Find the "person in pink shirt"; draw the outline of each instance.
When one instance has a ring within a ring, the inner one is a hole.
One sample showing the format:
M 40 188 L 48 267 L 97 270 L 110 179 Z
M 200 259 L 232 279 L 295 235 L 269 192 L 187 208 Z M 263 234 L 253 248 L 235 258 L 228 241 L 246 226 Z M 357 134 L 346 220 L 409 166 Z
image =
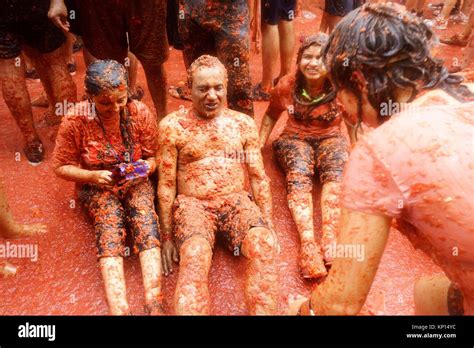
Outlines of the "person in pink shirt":
M 472 113 L 474 106 L 474 85 L 461 85 L 459 78 L 448 73 L 442 62 L 432 57 L 429 50 L 433 33 L 420 19 L 394 4 L 368 4 L 351 13 L 341 21 L 331 36 L 325 50 L 325 62 L 331 74 L 331 79 L 346 110 L 348 120 L 357 130 L 361 122 L 375 129 L 361 138 L 351 153 L 345 169 L 341 200 L 341 230 L 338 238 L 337 255 L 326 280 L 315 288 L 308 301 L 291 304 L 290 313 L 295 307 L 303 315 L 356 315 L 363 306 L 380 262 L 393 220 L 414 245 L 427 253 L 444 271 L 445 275 L 420 279 L 415 285 L 415 313 L 428 315 L 453 314 L 474 314 L 474 191 L 472 183 L 474 178 L 473 146 L 474 124 Z M 363 257 L 354 258 L 338 251 L 349 246 L 363 246 Z M 426 93 L 415 99 L 421 89 L 428 89 Z

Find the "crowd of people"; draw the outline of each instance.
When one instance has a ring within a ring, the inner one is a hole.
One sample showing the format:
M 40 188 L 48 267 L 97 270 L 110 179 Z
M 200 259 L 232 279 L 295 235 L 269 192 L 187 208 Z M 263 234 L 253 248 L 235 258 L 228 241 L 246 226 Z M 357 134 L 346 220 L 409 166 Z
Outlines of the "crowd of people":
M 293 66 L 296 37 L 293 22 L 300 10 L 296 0 L 218 0 L 122 1 L 56 0 L 6 0 L 0 6 L 0 75 L 4 99 L 24 136 L 27 161 L 36 166 L 45 160 L 43 145 L 35 129 L 22 54 L 29 58 L 41 81 L 49 109 L 44 120 L 54 132 L 56 143 L 51 163 L 57 177 L 76 183 L 76 194 L 94 225 L 98 259 L 111 315 L 130 315 L 124 274 L 125 236 L 130 232 L 141 263 L 147 313 L 154 315 L 168 314 L 163 307 L 162 280 L 179 264 L 172 315 L 209 315 L 211 311 L 208 277 L 214 250 L 218 242 L 235 255 L 247 258 L 245 290 L 248 312 L 253 315 L 278 314 L 279 276 L 277 260 L 281 248 L 272 216 L 272 195 L 261 151 L 280 117 L 288 116 L 284 129 L 272 145 L 276 160 L 285 176 L 288 205 L 300 239 L 299 266 L 302 277 L 322 280 L 308 298 L 300 298 L 289 304 L 288 313 L 304 315 L 355 315 L 361 310 L 372 284 L 392 225 L 404 233 L 416 247 L 425 251 L 443 270 L 446 275 L 419 280 L 414 286 L 416 314 L 474 314 L 473 146 L 474 85 L 468 82 L 473 77 L 466 68 L 473 54 L 473 1 L 449 1 L 429 8 L 439 12 L 432 23 L 423 18 L 424 1 L 406 1 L 405 5 L 382 1 L 326 1 L 321 26 L 301 40 Z M 462 33 L 440 41 L 465 47 L 463 62 L 454 69 L 432 55 L 437 39 L 432 30 L 445 28 L 454 11 L 453 19 L 466 25 Z M 12 219 L 3 189 L 0 185 L 0 237 L 17 238 L 45 233 L 45 225 L 21 225 Z M 188 79 L 186 86 L 168 87 L 164 65 L 171 45 L 182 51 Z M 85 95 L 78 101 L 76 87 L 70 75 L 73 38 L 81 38 L 87 70 L 84 77 Z M 252 38 L 258 39 L 257 28 L 262 30 L 262 81 L 252 87 L 249 63 Z M 321 183 L 322 238 L 316 238 L 313 217 L 313 191 L 315 179 Z M 138 61 L 143 67 L 155 111 L 140 101 L 143 92 L 136 84 Z M 192 107 L 167 111 L 167 94 L 192 101 Z M 363 245 L 364 258 L 339 256 L 338 246 Z M 260 127 L 255 123 L 253 101 L 269 101 Z M 279 56 L 280 72 L 275 70 Z M 73 105 L 58 109 L 57 105 Z

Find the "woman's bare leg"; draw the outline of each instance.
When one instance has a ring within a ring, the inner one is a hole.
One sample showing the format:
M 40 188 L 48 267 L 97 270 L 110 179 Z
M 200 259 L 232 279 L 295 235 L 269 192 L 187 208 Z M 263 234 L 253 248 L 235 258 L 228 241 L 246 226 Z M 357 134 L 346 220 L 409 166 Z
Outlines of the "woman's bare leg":
M 332 263 L 334 257 L 335 245 L 337 239 L 337 235 L 339 230 L 340 210 L 339 200 L 341 189 L 341 183 L 335 182 L 328 182 L 322 185 L 321 200 L 322 226 L 322 234 L 321 245 L 326 263 Z
M 126 296 L 126 288 L 123 263 L 123 257 L 102 257 L 99 261 L 105 288 L 107 301 L 109 306 L 110 313 L 113 315 L 129 315 L 130 311 Z
M 163 299 L 162 295 L 161 278 L 162 271 L 161 270 L 161 253 L 160 248 L 154 248 L 142 251 L 139 254 L 142 272 L 145 294 L 145 300 L 148 312 L 153 315 L 157 315 L 164 314 L 162 303 Z

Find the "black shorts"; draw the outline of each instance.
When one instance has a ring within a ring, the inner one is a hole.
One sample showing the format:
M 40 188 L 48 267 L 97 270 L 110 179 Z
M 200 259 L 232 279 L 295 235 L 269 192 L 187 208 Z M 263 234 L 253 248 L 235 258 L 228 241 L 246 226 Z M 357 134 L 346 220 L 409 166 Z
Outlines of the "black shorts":
M 261 11 L 262 21 L 270 25 L 277 25 L 279 20 L 291 21 L 294 19 L 295 15 L 296 0 L 261 0 Z
M 169 53 L 168 42 L 166 32 L 166 2 L 161 0 L 68 0 L 68 11 L 75 10 L 75 20 L 70 19 L 71 32 L 82 37 L 86 49 L 97 59 L 114 59 L 122 64 L 127 57 L 128 51 L 132 52 L 142 64 L 153 65 L 160 65 L 167 60 Z
M 325 7 L 324 11 L 330 15 L 335 16 L 343 17 L 356 8 L 360 6 L 365 1 L 357 0 L 325 0 Z
M 0 59 L 11 59 L 19 56 L 22 49 L 22 44 L 25 44 L 41 53 L 49 53 L 55 51 L 67 40 L 61 30 L 54 26 L 47 16 L 47 11 L 49 7 L 49 2 L 44 0 L 34 1 L 6 1 L 2 0 L 0 8 Z

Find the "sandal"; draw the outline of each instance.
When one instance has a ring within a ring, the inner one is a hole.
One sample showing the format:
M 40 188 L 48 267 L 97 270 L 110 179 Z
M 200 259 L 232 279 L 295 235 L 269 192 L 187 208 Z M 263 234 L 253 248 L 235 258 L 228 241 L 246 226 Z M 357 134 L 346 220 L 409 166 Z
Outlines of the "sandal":
M 271 94 L 267 92 L 264 91 L 261 86 L 261 83 L 259 83 L 253 88 L 252 93 L 252 97 L 254 101 L 269 101 L 270 99 Z
M 43 145 L 40 139 L 36 139 L 27 143 L 23 150 L 30 164 L 35 166 L 40 164 L 43 161 L 44 157 L 44 150 Z
M 31 101 L 31 105 L 37 107 L 41 107 L 46 108 L 49 106 L 49 102 L 45 95 L 42 93 L 41 95 Z
M 142 99 L 145 93 L 144 89 L 140 86 L 136 86 L 134 92 L 130 94 L 130 99 L 136 100 L 139 101 Z
M 168 90 L 168 93 L 173 97 L 177 99 L 188 100 L 186 101 L 191 101 L 191 97 L 190 94 L 189 89 L 183 86 L 184 87 L 177 86 L 179 87 L 174 86 L 170 86 Z
M 72 63 L 67 63 L 67 69 L 70 75 L 75 75 L 76 71 L 76 63 L 74 62 Z

